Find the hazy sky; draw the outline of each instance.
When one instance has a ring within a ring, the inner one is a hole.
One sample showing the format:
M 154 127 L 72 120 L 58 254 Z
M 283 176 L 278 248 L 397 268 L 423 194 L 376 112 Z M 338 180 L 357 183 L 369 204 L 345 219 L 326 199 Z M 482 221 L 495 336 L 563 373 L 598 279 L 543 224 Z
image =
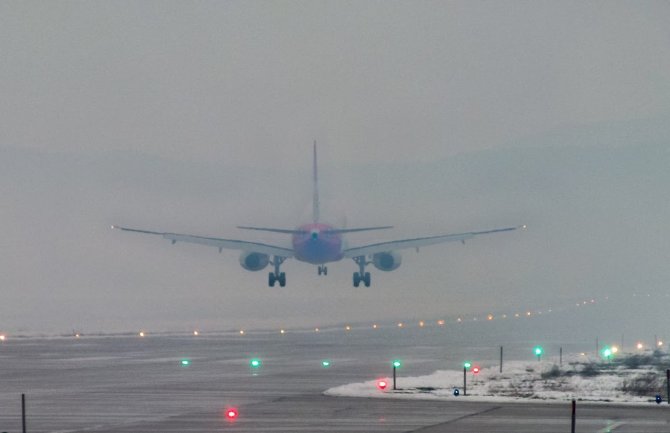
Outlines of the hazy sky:
M 221 2 L 37 2 L 0 2 L 0 217 L 3 235 L 0 244 L 0 331 L 37 330 L 59 332 L 75 328 L 86 331 L 146 328 L 175 329 L 310 325 L 372 319 L 437 317 L 446 314 L 548 306 L 584 295 L 626 294 L 634 290 L 666 292 L 669 277 L 670 165 L 670 2 L 587 2 L 361 2 Z M 110 231 L 111 224 L 283 243 L 287 237 L 239 232 L 236 224 L 294 226 L 309 203 L 311 140 L 318 139 L 324 200 L 348 218 L 348 225 L 394 224 L 394 232 L 350 236 L 350 243 L 474 230 L 529 223 L 531 231 L 477 239 L 466 245 L 446 245 L 405 252 L 403 265 L 392 274 L 373 270 L 372 288 L 351 288 L 352 261 L 331 264 L 328 278 L 317 278 L 315 267 L 293 261 L 286 262 L 287 288 L 267 288 L 267 271 L 249 274 L 238 265 L 238 254 Z

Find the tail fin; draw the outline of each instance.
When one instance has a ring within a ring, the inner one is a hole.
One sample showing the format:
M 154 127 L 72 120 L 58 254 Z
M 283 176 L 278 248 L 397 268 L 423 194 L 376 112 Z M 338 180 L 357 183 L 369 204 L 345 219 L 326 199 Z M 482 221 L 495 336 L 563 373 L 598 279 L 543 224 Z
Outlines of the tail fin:
M 318 186 L 317 163 L 317 157 L 316 140 L 314 140 L 313 151 L 313 222 L 315 223 L 319 222 L 320 216 L 319 196 L 318 191 Z

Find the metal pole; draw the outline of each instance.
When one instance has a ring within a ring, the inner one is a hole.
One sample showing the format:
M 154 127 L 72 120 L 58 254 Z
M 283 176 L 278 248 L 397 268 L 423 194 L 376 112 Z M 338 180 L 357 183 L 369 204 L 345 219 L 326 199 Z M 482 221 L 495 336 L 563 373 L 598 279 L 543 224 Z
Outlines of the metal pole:
M 464 367 L 463 370 L 463 388 L 464 390 L 463 395 L 465 396 L 467 392 L 466 381 L 466 367 Z
M 572 403 L 572 416 L 571 429 L 571 433 L 575 433 L 576 415 L 576 402 L 573 398 Z
M 396 368 L 394 363 L 393 368 L 393 390 L 396 390 Z
M 562 347 L 560 347 L 559 350 L 559 366 L 562 366 Z
M 596 358 L 596 360 L 599 354 L 599 346 L 598 337 L 596 337 L 596 353 L 595 351 Z
M 21 394 L 22 414 L 22 433 L 26 433 L 26 411 L 25 398 L 25 394 Z
M 670 369 L 667 369 L 666 372 L 666 380 L 667 396 L 668 404 L 670 404 Z
M 503 369 L 503 346 L 500 346 L 500 373 L 502 373 Z

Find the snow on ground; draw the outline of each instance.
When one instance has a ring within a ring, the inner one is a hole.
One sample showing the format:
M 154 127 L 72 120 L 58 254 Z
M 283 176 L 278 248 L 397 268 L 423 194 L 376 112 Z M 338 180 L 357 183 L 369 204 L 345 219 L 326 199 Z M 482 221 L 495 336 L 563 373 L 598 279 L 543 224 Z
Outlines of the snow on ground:
M 582 355 L 571 356 L 560 366 L 554 360 L 544 361 L 505 361 L 503 372 L 499 373 L 499 365 L 484 368 L 475 376 L 471 371 L 467 373 L 467 397 L 463 397 L 463 370 L 440 370 L 426 376 L 414 377 L 402 377 L 400 369 L 397 378 L 397 391 L 392 391 L 392 378 L 378 378 L 372 381 L 343 385 L 326 390 L 324 394 L 332 396 L 427 399 L 462 399 L 484 401 L 553 401 L 562 402 L 574 399 L 579 401 L 647 404 L 654 401 L 656 394 L 661 394 L 665 401 L 665 371 L 662 365 L 667 365 L 668 355 L 649 352 L 643 355 L 628 355 L 616 360 L 593 362 Z M 385 379 L 389 386 L 383 392 L 377 388 L 378 379 Z M 459 396 L 453 395 L 456 388 L 461 392 Z

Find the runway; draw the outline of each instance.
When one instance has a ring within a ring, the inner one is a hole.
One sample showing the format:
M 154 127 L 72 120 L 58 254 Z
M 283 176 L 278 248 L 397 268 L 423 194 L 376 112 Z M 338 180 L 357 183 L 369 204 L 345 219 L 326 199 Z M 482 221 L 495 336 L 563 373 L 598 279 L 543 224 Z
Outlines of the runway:
M 233 422 L 225 420 L 222 411 L 188 413 L 158 422 L 147 422 L 98 430 L 98 432 L 208 432 L 216 431 L 251 432 L 369 432 L 375 431 L 436 433 L 440 432 L 485 433 L 503 432 L 530 433 L 544 432 L 551 433 L 569 432 L 571 427 L 570 404 L 501 404 L 485 403 L 418 401 L 327 397 L 316 394 L 282 398 L 248 405 L 241 408 L 244 417 Z M 670 432 L 670 411 L 664 406 L 643 408 L 589 405 L 578 405 L 577 432 L 616 433 Z
M 495 365 L 500 340 L 505 342 L 505 352 L 511 358 L 532 357 L 524 328 L 536 333 L 543 331 L 537 323 L 532 327 L 518 324 L 492 327 L 486 324 L 467 327 L 387 328 L 375 330 L 353 326 L 349 332 L 342 329 L 280 333 L 272 332 L 240 334 L 163 335 L 66 338 L 10 338 L 0 345 L 0 432 L 21 432 L 20 394 L 25 392 L 27 399 L 27 423 L 29 432 L 206 432 L 218 431 L 289 432 L 415 432 L 569 432 L 570 404 L 501 404 L 468 402 L 466 397 L 451 402 L 385 399 L 323 397 L 323 390 L 339 385 L 390 375 L 390 359 L 403 359 L 398 379 L 400 387 L 404 376 L 417 376 L 460 365 L 463 359 L 476 359 L 483 365 Z M 670 432 L 670 406 L 621 407 L 578 404 L 577 432 Z M 240 414 L 235 421 L 226 420 L 224 409 L 236 407 Z M 584 344 L 560 342 L 565 351 L 579 351 Z M 555 342 L 547 337 L 547 360 L 553 356 Z M 253 370 L 248 363 L 253 357 L 262 360 L 262 367 Z M 325 369 L 321 363 L 326 358 L 332 363 Z M 187 367 L 180 364 L 185 358 L 191 362 Z

